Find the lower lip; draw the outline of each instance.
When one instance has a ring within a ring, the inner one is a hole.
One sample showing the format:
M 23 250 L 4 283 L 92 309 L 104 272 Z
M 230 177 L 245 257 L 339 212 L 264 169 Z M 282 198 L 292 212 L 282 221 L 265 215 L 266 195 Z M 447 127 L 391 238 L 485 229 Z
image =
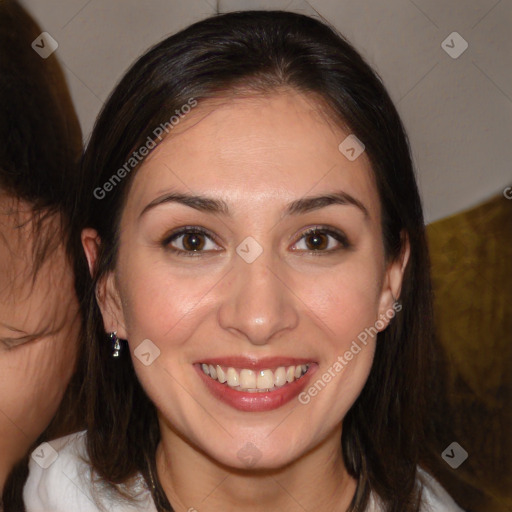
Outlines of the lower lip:
M 248 392 L 237 391 L 213 379 L 205 374 L 199 365 L 194 365 L 200 377 L 206 385 L 210 392 L 218 399 L 230 406 L 236 409 L 247 412 L 260 412 L 274 410 L 288 403 L 298 396 L 307 385 L 317 368 L 317 364 L 311 364 L 307 372 L 302 377 L 275 390 L 270 392 L 256 392 L 252 393 Z

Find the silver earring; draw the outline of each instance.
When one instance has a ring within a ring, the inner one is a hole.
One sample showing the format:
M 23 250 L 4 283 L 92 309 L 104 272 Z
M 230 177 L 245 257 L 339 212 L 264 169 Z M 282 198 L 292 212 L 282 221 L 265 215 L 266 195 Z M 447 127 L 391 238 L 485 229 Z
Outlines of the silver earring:
M 117 337 L 117 331 L 115 331 L 109 333 L 109 337 L 112 344 L 112 351 L 113 349 L 112 356 L 114 358 L 118 358 L 120 354 L 121 348 L 121 346 Z

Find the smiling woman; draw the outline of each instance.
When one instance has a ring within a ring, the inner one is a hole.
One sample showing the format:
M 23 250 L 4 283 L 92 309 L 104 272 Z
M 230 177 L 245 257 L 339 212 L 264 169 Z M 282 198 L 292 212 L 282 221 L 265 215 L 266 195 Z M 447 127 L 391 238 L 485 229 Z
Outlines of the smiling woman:
M 151 48 L 125 75 L 100 114 L 82 163 L 80 204 L 82 215 L 74 225 L 78 286 L 87 322 L 88 372 L 86 381 L 88 429 L 52 443 L 59 459 L 44 471 L 34 462 L 24 494 L 28 512 L 70 510 L 263 510 L 392 511 L 396 512 L 460 510 L 427 470 L 427 413 L 434 397 L 428 395 L 432 348 L 430 281 L 422 211 L 405 133 L 398 115 L 381 82 L 353 48 L 329 27 L 308 17 L 290 13 L 253 11 L 216 16 L 194 25 Z M 94 194 L 170 114 L 195 97 L 197 105 L 105 198 L 96 198 Z

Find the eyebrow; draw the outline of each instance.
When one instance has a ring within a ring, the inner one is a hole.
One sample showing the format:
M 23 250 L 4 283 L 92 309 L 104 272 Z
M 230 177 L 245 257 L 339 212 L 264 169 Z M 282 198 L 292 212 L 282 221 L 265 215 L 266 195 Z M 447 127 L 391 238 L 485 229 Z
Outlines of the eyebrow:
M 355 206 L 364 214 L 365 220 L 369 220 L 369 215 L 368 210 L 363 203 L 351 195 L 343 191 L 337 191 L 337 192 L 316 196 L 301 198 L 290 203 L 286 207 L 282 215 L 282 218 L 306 213 L 320 209 L 334 204 Z M 158 206 L 169 203 L 179 203 L 190 207 L 202 212 L 220 214 L 227 216 L 232 216 L 228 205 L 225 201 L 200 195 L 195 195 L 172 192 L 163 195 L 150 202 L 140 213 L 139 218 L 143 216 L 148 211 Z

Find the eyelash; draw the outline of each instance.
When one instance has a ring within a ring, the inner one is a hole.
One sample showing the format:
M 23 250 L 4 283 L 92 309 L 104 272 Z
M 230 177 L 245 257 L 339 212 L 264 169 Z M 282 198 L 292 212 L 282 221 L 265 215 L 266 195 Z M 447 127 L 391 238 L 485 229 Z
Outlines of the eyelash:
M 15 348 L 24 344 L 34 339 L 29 336 L 22 336 L 24 337 L 16 338 L 4 338 L 0 339 L 0 340 L 5 347 L 9 350 Z
M 316 256 L 321 256 L 334 253 L 344 249 L 351 249 L 352 245 L 344 233 L 336 229 L 324 226 L 315 226 L 304 231 L 299 241 L 308 236 L 314 234 L 326 234 L 331 236 L 342 245 L 336 249 L 323 250 L 297 251 L 304 252 Z M 206 236 L 216 243 L 218 238 L 203 229 L 193 226 L 186 226 L 166 236 L 161 242 L 162 246 L 173 253 L 187 257 L 196 257 L 201 254 L 210 251 L 185 251 L 171 246 L 170 243 L 185 234 L 198 234 Z

